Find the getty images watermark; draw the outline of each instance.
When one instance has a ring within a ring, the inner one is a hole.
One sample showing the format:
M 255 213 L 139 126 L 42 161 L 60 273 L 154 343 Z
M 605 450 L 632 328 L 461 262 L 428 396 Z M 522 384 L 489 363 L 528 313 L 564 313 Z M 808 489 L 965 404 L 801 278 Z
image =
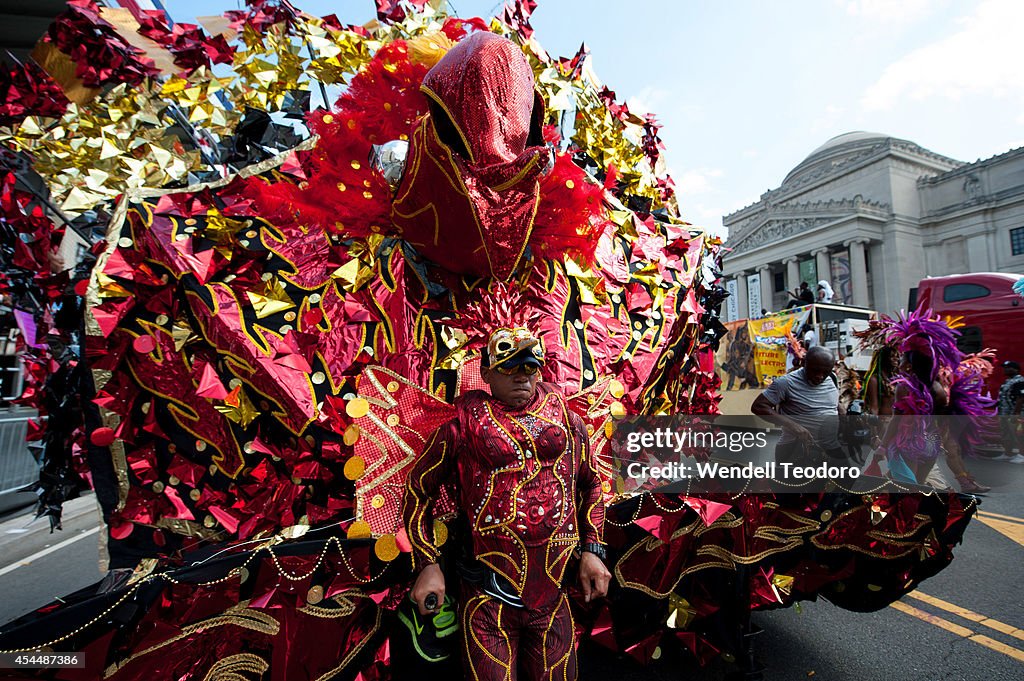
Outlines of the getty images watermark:
M 930 487 L 947 490 L 956 477 L 948 465 L 946 453 L 958 447 L 967 465 L 998 492 L 1024 492 L 1024 468 L 1004 465 L 997 457 L 1003 450 L 1003 440 L 1008 432 L 1024 431 L 1024 421 L 1019 417 L 897 416 L 881 419 L 864 416 L 801 417 L 796 432 L 772 426 L 753 416 L 719 416 L 632 417 L 618 422 L 610 443 L 617 488 L 625 492 L 654 491 L 694 493 L 743 492 L 801 493 L 840 490 L 862 493 L 878 491 L 928 491 Z
M 668 481 L 689 480 L 813 480 L 829 478 L 854 480 L 862 474 L 858 465 L 840 465 L 823 461 L 817 465 L 808 461 L 781 461 L 745 462 L 700 460 L 714 453 L 736 455 L 762 454 L 768 450 L 769 431 L 764 429 L 751 430 L 731 425 L 719 425 L 709 421 L 683 420 L 670 426 L 654 426 L 652 430 L 631 430 L 624 433 L 626 453 L 634 456 L 657 453 L 656 462 L 626 461 L 626 476 L 638 480 Z M 667 454 L 676 456 L 675 460 L 661 458 Z
M 784 435 L 780 430 L 764 428 L 764 423 L 752 417 L 674 417 L 634 417 L 618 423 L 611 445 L 616 472 L 621 478 L 624 491 L 647 490 L 705 492 L 745 490 L 749 491 L 806 492 L 856 486 L 866 467 L 864 448 L 848 447 L 848 438 L 840 439 L 841 428 L 838 419 L 814 424 L 812 440 L 800 440 Z

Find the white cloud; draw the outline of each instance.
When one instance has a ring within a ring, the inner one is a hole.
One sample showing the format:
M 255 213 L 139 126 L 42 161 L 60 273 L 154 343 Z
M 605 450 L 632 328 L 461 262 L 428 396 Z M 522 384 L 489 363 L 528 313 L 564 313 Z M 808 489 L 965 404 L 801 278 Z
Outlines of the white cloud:
M 973 15 L 960 20 L 961 29 L 956 33 L 910 53 L 886 68 L 879 80 L 867 89 L 861 98 L 861 106 L 868 111 L 888 110 L 902 99 L 921 100 L 937 97 L 955 101 L 965 97 L 982 95 L 1000 98 L 1014 98 L 1024 107 L 1024 42 L 1020 35 L 1020 28 L 1024 23 L 1024 4 L 1018 0 L 989 0 L 980 4 Z
M 930 0 L 839 0 L 849 15 L 884 24 L 902 24 L 910 22 L 926 15 L 930 10 L 930 6 L 936 4 Z
M 680 175 L 672 175 L 676 185 L 677 194 L 691 196 L 709 193 L 716 190 L 713 180 L 723 176 L 723 171 L 719 169 L 710 168 L 698 168 L 700 169 L 690 170 L 685 172 Z

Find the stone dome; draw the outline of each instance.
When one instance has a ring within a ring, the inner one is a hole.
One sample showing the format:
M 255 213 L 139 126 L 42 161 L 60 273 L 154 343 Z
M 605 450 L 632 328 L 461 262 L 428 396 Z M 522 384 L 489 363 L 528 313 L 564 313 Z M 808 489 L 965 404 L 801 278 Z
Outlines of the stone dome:
M 787 175 L 782 184 L 789 184 L 805 174 L 821 166 L 825 162 L 831 165 L 842 158 L 890 139 L 891 136 L 878 133 L 862 131 L 853 131 L 836 136 L 830 139 L 813 151 Z

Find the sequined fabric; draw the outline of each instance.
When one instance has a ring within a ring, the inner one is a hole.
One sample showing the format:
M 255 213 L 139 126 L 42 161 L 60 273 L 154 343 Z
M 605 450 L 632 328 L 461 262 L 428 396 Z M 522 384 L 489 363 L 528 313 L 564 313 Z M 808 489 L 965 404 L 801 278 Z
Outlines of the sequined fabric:
M 456 479 L 460 511 L 468 517 L 474 557 L 513 583 L 527 608 L 550 607 L 561 597 L 561 587 L 569 557 L 579 542 L 602 542 L 604 514 L 601 483 L 591 457 L 582 421 L 572 413 L 558 392 L 541 383 L 535 401 L 521 411 L 511 410 L 482 391 L 470 391 L 456 402 L 457 417 L 439 428 L 409 474 L 404 515 L 417 566 L 437 561 L 438 551 L 434 545 L 432 503 L 446 481 Z
M 421 89 L 431 101 L 431 112 L 420 119 L 412 136 L 410 162 L 393 207 L 392 218 L 402 235 L 431 260 L 454 272 L 509 279 L 522 258 L 534 224 L 540 194 L 538 180 L 550 161 L 550 153 L 537 137 L 531 141 L 531 128 L 538 130 L 544 111 L 542 100 L 535 94 L 533 74 L 521 50 L 510 41 L 490 33 L 475 33 L 457 44 L 427 73 Z M 443 213 L 443 239 L 439 209 Z

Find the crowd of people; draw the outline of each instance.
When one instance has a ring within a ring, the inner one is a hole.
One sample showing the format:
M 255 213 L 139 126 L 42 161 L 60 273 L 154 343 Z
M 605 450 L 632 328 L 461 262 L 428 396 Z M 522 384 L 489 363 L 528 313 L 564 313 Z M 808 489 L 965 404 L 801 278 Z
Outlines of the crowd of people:
M 996 401 L 987 395 L 984 380 L 994 368 L 991 354 L 965 355 L 955 347 L 956 332 L 945 322 L 922 310 L 892 318 L 884 316 L 861 335 L 863 343 L 875 349 L 854 408 L 866 420 L 865 439 L 875 456 L 868 470 L 881 475 L 880 461 L 886 463 L 888 477 L 899 482 L 951 490 L 937 462 L 942 456 L 963 493 L 984 494 L 992 488 L 978 482 L 966 467 L 965 458 L 978 454 L 979 446 L 989 439 L 993 414 L 998 413 L 1003 453 L 995 459 L 1024 464 L 1024 445 L 1019 428 L 1024 405 L 1024 381 L 1018 362 L 1006 359 L 1000 365 L 1005 377 Z M 813 329 L 805 324 L 791 340 L 794 359 L 791 371 L 773 381 L 753 402 L 751 411 L 784 429 L 776 450 L 776 460 L 810 464 L 850 456 L 839 440 L 839 433 L 853 430 L 839 428 L 839 418 L 847 412 L 841 401 L 836 359 L 831 350 L 816 344 Z

